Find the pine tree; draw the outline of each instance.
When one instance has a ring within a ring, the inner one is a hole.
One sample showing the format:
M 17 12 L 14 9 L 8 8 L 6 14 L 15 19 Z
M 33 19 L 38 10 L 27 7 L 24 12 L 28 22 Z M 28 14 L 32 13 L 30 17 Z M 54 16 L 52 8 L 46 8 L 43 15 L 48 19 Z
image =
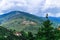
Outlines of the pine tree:
M 44 34 L 43 29 L 41 28 L 39 28 L 38 33 L 36 35 L 35 40 L 46 40 Z
M 46 32 L 44 34 L 46 38 L 46 40 L 55 40 L 55 36 L 54 36 L 54 28 L 52 27 L 52 24 L 51 21 L 48 19 L 48 16 L 46 17 L 47 20 L 43 22 L 44 30 Z M 48 15 L 48 14 L 47 14 Z
M 52 26 L 52 24 L 48 18 L 48 14 L 47 13 L 46 18 L 47 20 L 43 22 L 43 27 L 41 27 L 37 34 L 38 38 L 37 36 L 37 40 L 55 40 L 54 29 Z

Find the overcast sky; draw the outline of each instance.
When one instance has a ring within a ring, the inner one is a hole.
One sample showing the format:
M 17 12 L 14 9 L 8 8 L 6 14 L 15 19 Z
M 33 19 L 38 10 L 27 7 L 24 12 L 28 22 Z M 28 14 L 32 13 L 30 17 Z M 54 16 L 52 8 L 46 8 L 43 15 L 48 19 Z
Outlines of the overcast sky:
M 49 16 L 56 17 L 60 17 L 60 0 L 0 0 L 0 15 L 1 15 L 12 10 L 18 10 L 28 12 L 35 15 L 40 16 L 45 16 L 48 12 Z

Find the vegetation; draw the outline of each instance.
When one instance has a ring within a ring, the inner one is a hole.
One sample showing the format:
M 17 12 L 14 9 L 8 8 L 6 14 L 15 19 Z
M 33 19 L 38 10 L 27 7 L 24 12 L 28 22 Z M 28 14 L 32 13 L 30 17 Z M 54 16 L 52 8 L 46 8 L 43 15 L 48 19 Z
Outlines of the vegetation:
M 19 32 L 15 30 L 11 30 L 10 28 L 10 30 L 1 26 L 0 27 L 0 40 L 60 40 L 60 26 L 57 28 L 52 27 L 52 24 L 48 18 L 48 16 L 46 16 L 46 18 L 47 20 L 42 23 L 42 26 L 41 26 L 36 34 L 34 34 L 31 32 L 21 31 Z M 32 25 L 31 24 L 31 26 L 32 26 Z
M 0 25 L 8 29 L 16 30 L 16 31 L 22 31 L 23 30 L 23 31 L 26 31 L 26 32 L 31 31 L 31 29 L 32 29 L 32 32 L 34 32 L 35 31 L 36 32 L 37 30 L 40 27 L 40 23 L 42 22 L 42 19 L 41 18 L 34 15 L 31 15 L 32 14 L 26 13 L 26 12 L 21 12 L 21 11 L 12 11 L 12 12 L 10 12 L 3 15 L 2 15 L 2 17 L 0 17 L 0 22 L 1 24 Z M 31 28 L 32 27 L 32 28 Z

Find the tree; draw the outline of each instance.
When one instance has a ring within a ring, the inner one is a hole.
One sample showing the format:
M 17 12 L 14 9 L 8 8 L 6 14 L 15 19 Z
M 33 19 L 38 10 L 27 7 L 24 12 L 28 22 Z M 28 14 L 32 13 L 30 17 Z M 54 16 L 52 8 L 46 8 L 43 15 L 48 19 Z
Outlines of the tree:
M 45 31 L 45 34 L 44 34 L 46 38 L 46 40 L 55 40 L 55 36 L 54 36 L 54 28 L 52 27 L 52 24 L 51 21 L 48 19 L 48 16 L 46 17 L 47 20 L 43 22 L 44 30 Z M 48 14 L 47 14 L 48 15 Z
M 46 18 L 47 20 L 43 22 L 43 27 L 41 27 L 37 34 L 37 36 L 40 38 L 37 40 L 55 40 L 55 34 L 54 36 L 55 32 L 54 34 L 54 28 L 52 27 L 52 23 L 51 22 L 48 18 L 48 14 L 47 13 Z
M 28 35 L 27 32 L 21 31 L 21 34 L 20 39 L 23 40 L 27 40 L 28 38 L 27 39 Z
M 60 26 L 57 28 L 55 28 L 55 36 L 56 38 L 54 39 L 59 40 L 60 40 Z
M 35 40 L 46 40 L 46 39 L 44 35 L 43 28 L 39 28 L 38 33 L 36 35 Z
M 32 32 L 28 32 L 28 40 L 34 40 L 34 38 Z

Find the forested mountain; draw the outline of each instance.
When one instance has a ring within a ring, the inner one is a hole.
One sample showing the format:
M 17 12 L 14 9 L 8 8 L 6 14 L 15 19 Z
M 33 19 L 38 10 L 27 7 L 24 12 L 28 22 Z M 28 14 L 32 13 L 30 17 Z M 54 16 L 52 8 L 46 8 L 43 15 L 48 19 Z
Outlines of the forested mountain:
M 36 16 L 25 12 L 17 11 L 14 11 L 10 12 L 0 16 L 0 22 L 1 26 L 5 27 L 6 28 L 18 31 L 24 30 L 25 31 L 31 31 L 36 32 L 41 25 L 40 25 L 42 22 L 43 21 L 42 18 Z

